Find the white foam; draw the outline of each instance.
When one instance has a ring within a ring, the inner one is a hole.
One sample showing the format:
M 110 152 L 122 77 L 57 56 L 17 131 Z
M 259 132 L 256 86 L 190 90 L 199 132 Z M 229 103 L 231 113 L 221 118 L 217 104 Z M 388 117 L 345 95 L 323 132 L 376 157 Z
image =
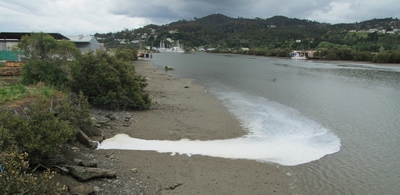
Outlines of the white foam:
M 340 139 L 329 130 L 323 127 L 317 123 L 303 116 L 296 110 L 260 97 L 251 96 L 238 93 L 217 93 L 216 95 L 221 99 L 231 112 L 241 121 L 243 128 L 249 131 L 248 135 L 239 138 L 223 140 L 214 140 L 204 141 L 183 139 L 179 141 L 151 140 L 145 140 L 132 138 L 124 134 L 117 135 L 104 141 L 99 145 L 98 149 L 144 150 L 149 151 L 156 151 L 161 153 L 184 154 L 190 157 L 192 155 L 200 155 L 236 159 L 246 159 L 255 160 L 263 162 L 272 162 L 284 165 L 291 166 L 305 163 L 320 159 L 326 155 L 334 153 L 340 150 Z

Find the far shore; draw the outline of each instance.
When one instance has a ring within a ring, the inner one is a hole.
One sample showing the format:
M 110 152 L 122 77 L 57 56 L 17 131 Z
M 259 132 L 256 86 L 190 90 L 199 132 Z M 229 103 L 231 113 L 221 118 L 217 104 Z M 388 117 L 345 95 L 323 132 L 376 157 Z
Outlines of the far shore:
M 313 59 L 308 59 L 305 61 L 309 60 L 318 62 L 329 63 L 348 63 L 363 64 L 374 65 L 379 66 L 400 67 L 400 63 L 376 63 L 369 61 L 353 61 L 335 60 L 331 60 L 321 59 L 311 58 Z M 253 56 L 262 57 L 273 58 L 282 59 L 291 59 L 288 57 L 279 57 L 273 56 L 255 55 L 242 54 L 226 53 L 208 53 L 211 54 L 220 54 L 239 55 Z M 205 53 L 207 53 L 206 51 Z

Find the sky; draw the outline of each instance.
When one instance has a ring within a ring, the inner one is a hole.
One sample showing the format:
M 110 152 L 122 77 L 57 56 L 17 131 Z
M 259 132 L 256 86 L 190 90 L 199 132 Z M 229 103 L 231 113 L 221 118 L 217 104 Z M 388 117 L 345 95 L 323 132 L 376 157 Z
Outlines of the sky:
M 268 18 L 278 15 L 286 16 L 290 18 L 306 19 L 314 21 L 334 24 L 359 22 L 376 18 L 385 18 L 389 17 L 400 18 L 400 2 L 396 0 L 313 0 L 306 1 L 290 0 L 141 0 L 22 0 L 0 0 L 0 32 L 53 32 L 60 33 L 66 36 L 91 35 L 98 33 L 118 32 L 127 29 L 136 29 L 149 24 L 161 25 L 184 19 L 189 20 L 217 13 L 232 17 L 257 18 Z

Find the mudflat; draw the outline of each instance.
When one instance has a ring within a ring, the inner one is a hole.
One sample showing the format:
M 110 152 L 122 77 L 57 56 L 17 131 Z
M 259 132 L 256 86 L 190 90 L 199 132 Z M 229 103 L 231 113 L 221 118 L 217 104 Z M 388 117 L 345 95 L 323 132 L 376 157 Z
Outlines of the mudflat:
M 283 167 L 276 164 L 259 162 L 250 160 L 237 160 L 194 155 L 190 157 L 178 154 L 173 156 L 168 153 L 160 153 L 152 151 L 104 150 L 85 150 L 83 158 L 88 157 L 99 160 L 99 166 L 117 171 L 117 179 L 108 179 L 89 181 L 87 185 L 96 186 L 99 194 L 226 194 L 298 194 L 298 188 L 293 177 Z M 178 140 L 182 139 L 199 140 L 209 140 L 234 138 L 246 135 L 246 131 L 241 126 L 240 122 L 231 115 L 224 106 L 201 86 L 193 85 L 191 79 L 175 78 L 165 71 L 152 66 L 151 61 L 142 59 L 134 62 L 136 73 L 146 77 L 148 85 L 145 89 L 149 93 L 153 103 L 150 109 L 138 111 L 123 111 L 123 114 L 132 116 L 132 122 L 129 127 L 119 126 L 105 132 L 108 138 L 116 134 L 123 133 L 136 138 L 151 140 Z

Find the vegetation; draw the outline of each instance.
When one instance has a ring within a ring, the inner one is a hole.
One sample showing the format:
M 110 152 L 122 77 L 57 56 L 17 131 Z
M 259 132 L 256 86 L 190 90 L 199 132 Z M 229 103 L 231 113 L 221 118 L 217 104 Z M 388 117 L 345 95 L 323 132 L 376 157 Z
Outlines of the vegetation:
M 149 107 L 151 103 L 149 96 L 142 89 L 147 85 L 145 78 L 136 74 L 132 62 L 137 59 L 137 53 L 135 49 L 128 47 L 121 47 L 116 50 L 114 57 L 104 52 L 92 52 L 82 55 L 73 43 L 65 40 L 57 41 L 49 35 L 41 33 L 23 37 L 17 48 L 25 53 L 28 60 L 22 68 L 22 76 L 21 83 L 27 85 L 42 82 L 48 85 L 60 88 L 69 88 L 76 93 L 83 92 L 90 102 L 97 106 L 116 109 L 123 108 L 145 109 Z
M 318 50 L 329 55 L 320 55 L 316 58 L 336 60 L 366 60 L 370 61 L 374 57 L 372 53 L 376 53 L 384 51 L 396 51 L 400 50 L 400 33 L 379 33 L 385 31 L 389 31 L 394 32 L 393 29 L 400 29 L 400 20 L 396 18 L 375 19 L 366 21 L 346 24 L 330 24 L 281 16 L 276 16 L 264 19 L 260 18 L 247 19 L 245 18 L 232 18 L 219 14 L 214 14 L 201 18 L 194 18 L 191 20 L 181 20 L 165 25 L 148 25 L 142 28 L 111 33 L 101 34 L 98 33 L 94 35 L 102 39 L 100 41 L 112 47 L 118 47 L 123 39 L 123 45 L 127 45 L 139 48 L 138 40 L 142 40 L 142 45 L 147 45 L 151 46 L 158 45 L 162 41 L 168 46 L 174 44 L 167 39 L 178 40 L 188 49 L 197 48 L 201 46 L 205 48 L 213 48 L 212 52 L 234 53 L 255 55 L 276 56 L 287 56 L 288 52 L 285 54 L 281 52 L 288 50 Z M 344 52 L 340 49 L 351 49 L 345 51 L 351 53 L 351 57 L 337 53 Z M 373 62 L 393 62 L 387 58 L 387 60 L 377 60 Z M 249 48 L 249 51 L 242 50 L 241 48 Z M 279 53 L 277 49 L 281 49 Z
M 125 61 L 130 62 L 137 60 L 137 53 L 136 49 L 135 49 L 131 47 L 125 47 L 121 46 L 116 49 L 115 58 Z
M 88 105 L 86 99 L 81 95 L 76 99 L 74 104 L 66 94 L 54 93 L 46 87 L 39 86 L 40 89 L 35 90 L 39 93 L 34 93 L 19 102 L 14 102 L 9 106 L 1 108 L 0 119 L 0 150 L 5 151 L 12 152 L 16 149 L 29 153 L 29 161 L 32 163 L 39 163 L 44 158 L 51 155 L 59 153 L 59 148 L 54 146 L 73 140 L 77 131 L 75 127 L 79 127 L 84 128 L 91 124 L 89 118 L 89 114 L 87 110 Z
M 82 91 L 93 105 L 116 109 L 120 108 L 124 109 L 129 108 L 144 109 L 149 107 L 151 103 L 151 100 L 148 95 L 142 89 L 147 86 L 145 78 L 139 75 L 136 75 L 134 67 L 130 62 L 123 60 L 127 58 L 130 59 L 129 56 L 123 58 L 123 59 L 118 59 L 103 52 L 90 52 L 82 57 L 79 64 L 78 62 L 73 68 L 71 86 L 72 91 L 77 92 Z M 129 49 L 116 51 L 118 55 L 125 56 L 131 51 Z
M 131 108 L 142 109 L 150 107 L 151 99 L 142 89 L 147 85 L 145 78 L 136 74 L 132 61 L 137 59 L 137 53 L 135 49 L 129 48 L 118 48 L 113 56 L 104 52 L 90 53 L 82 55 L 73 43 L 65 40 L 57 41 L 52 37 L 43 33 L 38 33 L 23 37 L 15 50 L 25 53 L 26 61 L 22 68 L 21 84 L 0 86 L 0 102 L 1 106 L 0 119 L 0 163 L 4 171 L 0 173 L 0 194 L 60 194 L 66 189 L 59 186 L 48 185 L 55 173 L 47 171 L 41 174 L 35 174 L 29 173 L 29 166 L 42 163 L 44 159 L 60 152 L 60 145 L 67 143 L 75 139 L 78 128 L 85 128 L 92 125 L 88 109 L 89 105 L 88 100 L 94 105 L 111 108 Z
M 49 185 L 50 181 L 55 176 L 55 172 L 46 171 L 40 174 L 33 174 L 29 172 L 29 168 L 28 153 L 8 152 L 2 152 L 0 156 L 0 161 L 6 169 L 0 173 L 0 194 L 6 195 L 25 194 L 66 194 L 67 189 L 66 186 L 54 185 Z
M 60 87 L 64 86 L 68 82 L 70 74 L 69 68 L 75 59 L 79 59 L 81 55 L 80 51 L 76 47 L 73 42 L 65 40 L 58 41 L 48 34 L 42 33 L 34 33 L 29 36 L 24 36 L 18 44 L 17 49 L 24 52 L 24 56 L 28 59 L 22 69 L 22 77 L 21 82 L 26 85 L 31 84 L 35 84 L 41 82 L 51 85 Z
M 0 103 L 2 103 L 8 101 L 19 100 L 25 97 L 29 94 L 29 92 L 24 85 L 18 84 L 14 85 L 11 85 L 0 88 Z

